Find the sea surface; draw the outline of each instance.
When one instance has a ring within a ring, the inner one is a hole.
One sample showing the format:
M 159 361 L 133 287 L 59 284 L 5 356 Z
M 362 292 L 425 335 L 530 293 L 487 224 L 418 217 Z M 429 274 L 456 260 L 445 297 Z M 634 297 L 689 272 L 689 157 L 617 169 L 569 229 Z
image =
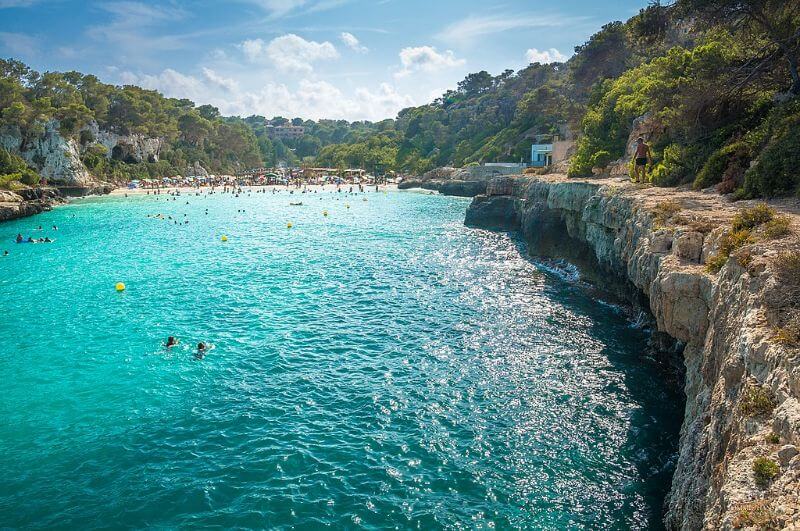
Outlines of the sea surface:
M 31 218 L 0 225 L 0 284 L 0 527 L 121 528 L 201 526 L 227 528 L 435 528 L 634 529 L 659 528 L 673 465 L 682 410 L 681 395 L 647 352 L 645 331 L 632 326 L 623 312 L 594 300 L 575 284 L 526 258 L 524 246 L 511 235 L 463 227 L 468 200 L 413 192 L 287 194 L 266 193 L 89 198 Z M 50 244 L 14 244 L 16 233 L 56 239 Z M 197 342 L 214 345 L 202 360 L 195 357 Z M 178 347 L 164 348 L 168 335 L 181 339 Z

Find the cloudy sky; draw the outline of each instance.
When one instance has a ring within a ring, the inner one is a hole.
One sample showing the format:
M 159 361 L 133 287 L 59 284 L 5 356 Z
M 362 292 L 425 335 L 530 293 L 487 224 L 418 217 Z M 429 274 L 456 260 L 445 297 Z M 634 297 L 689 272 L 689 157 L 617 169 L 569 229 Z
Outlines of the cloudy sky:
M 108 83 L 141 85 L 173 96 L 218 106 L 224 114 L 377 120 L 393 116 L 404 107 L 426 103 L 451 88 L 468 73 L 483 70 L 496 74 L 508 68 L 518 69 L 533 61 L 562 60 L 609 20 L 623 20 L 635 14 L 647 0 L 558 0 L 510 0 L 503 2 L 480 0 L 245 0 L 230 1 L 182 0 L 151 2 L 128 0 L 0 0 L 0 56 L 21 59 L 38 70 L 75 70 L 94 74 Z

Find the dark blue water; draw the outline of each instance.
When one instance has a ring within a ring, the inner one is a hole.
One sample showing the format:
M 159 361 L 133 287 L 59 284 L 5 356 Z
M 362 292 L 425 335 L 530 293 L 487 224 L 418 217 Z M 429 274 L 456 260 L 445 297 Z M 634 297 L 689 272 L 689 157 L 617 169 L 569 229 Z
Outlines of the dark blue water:
M 191 196 L 168 202 L 164 196 L 84 200 L 32 218 L 0 225 L 0 238 L 11 253 L 0 260 L 0 527 L 278 527 L 629 529 L 659 526 L 682 414 L 679 395 L 647 353 L 644 332 L 631 327 L 625 316 L 523 258 L 519 244 L 506 235 L 466 228 L 461 224 L 468 200 L 395 191 L 344 198 L 330 193 L 302 196 L 305 206 L 289 206 L 289 195 Z M 55 236 L 55 244 L 17 245 L 9 242 L 16 233 Z M 215 347 L 200 361 L 193 355 L 199 340 Z M 167 351 L 162 344 L 168 335 L 178 336 L 182 344 Z

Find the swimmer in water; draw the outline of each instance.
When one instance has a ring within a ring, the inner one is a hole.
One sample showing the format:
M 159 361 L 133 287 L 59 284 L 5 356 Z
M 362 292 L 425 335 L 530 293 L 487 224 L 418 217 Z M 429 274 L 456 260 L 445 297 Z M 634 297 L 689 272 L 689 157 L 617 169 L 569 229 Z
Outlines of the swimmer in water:
M 9 255 L 9 251 L 7 250 L 5 250 L 3 254 L 3 256 L 7 256 Z
M 20 234 L 22 233 L 18 233 L 18 234 L 16 237 L 16 243 L 22 243 L 23 241 L 24 240 L 22 235 Z
M 208 349 L 205 343 L 204 342 L 200 342 L 197 346 L 197 351 L 195 354 L 195 358 L 199 360 L 204 358 L 206 353 Z
M 166 348 L 170 348 L 176 345 L 180 342 L 173 336 L 169 336 L 166 343 Z

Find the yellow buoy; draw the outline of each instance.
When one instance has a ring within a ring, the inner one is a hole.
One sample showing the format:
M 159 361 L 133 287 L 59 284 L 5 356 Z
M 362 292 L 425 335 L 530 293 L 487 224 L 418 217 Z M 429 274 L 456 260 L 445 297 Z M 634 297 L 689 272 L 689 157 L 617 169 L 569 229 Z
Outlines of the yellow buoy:
M 294 225 L 290 222 L 291 223 L 287 223 L 287 229 L 291 229 L 293 226 Z
M 326 210 L 323 211 L 323 216 L 327 217 L 328 215 L 328 211 Z
M 116 291 L 121 292 L 125 290 L 126 288 L 125 284 L 121 282 L 117 282 L 115 286 Z
M 221 238 L 222 243 L 223 242 L 227 242 L 228 241 L 228 237 L 225 235 L 224 234 Z

